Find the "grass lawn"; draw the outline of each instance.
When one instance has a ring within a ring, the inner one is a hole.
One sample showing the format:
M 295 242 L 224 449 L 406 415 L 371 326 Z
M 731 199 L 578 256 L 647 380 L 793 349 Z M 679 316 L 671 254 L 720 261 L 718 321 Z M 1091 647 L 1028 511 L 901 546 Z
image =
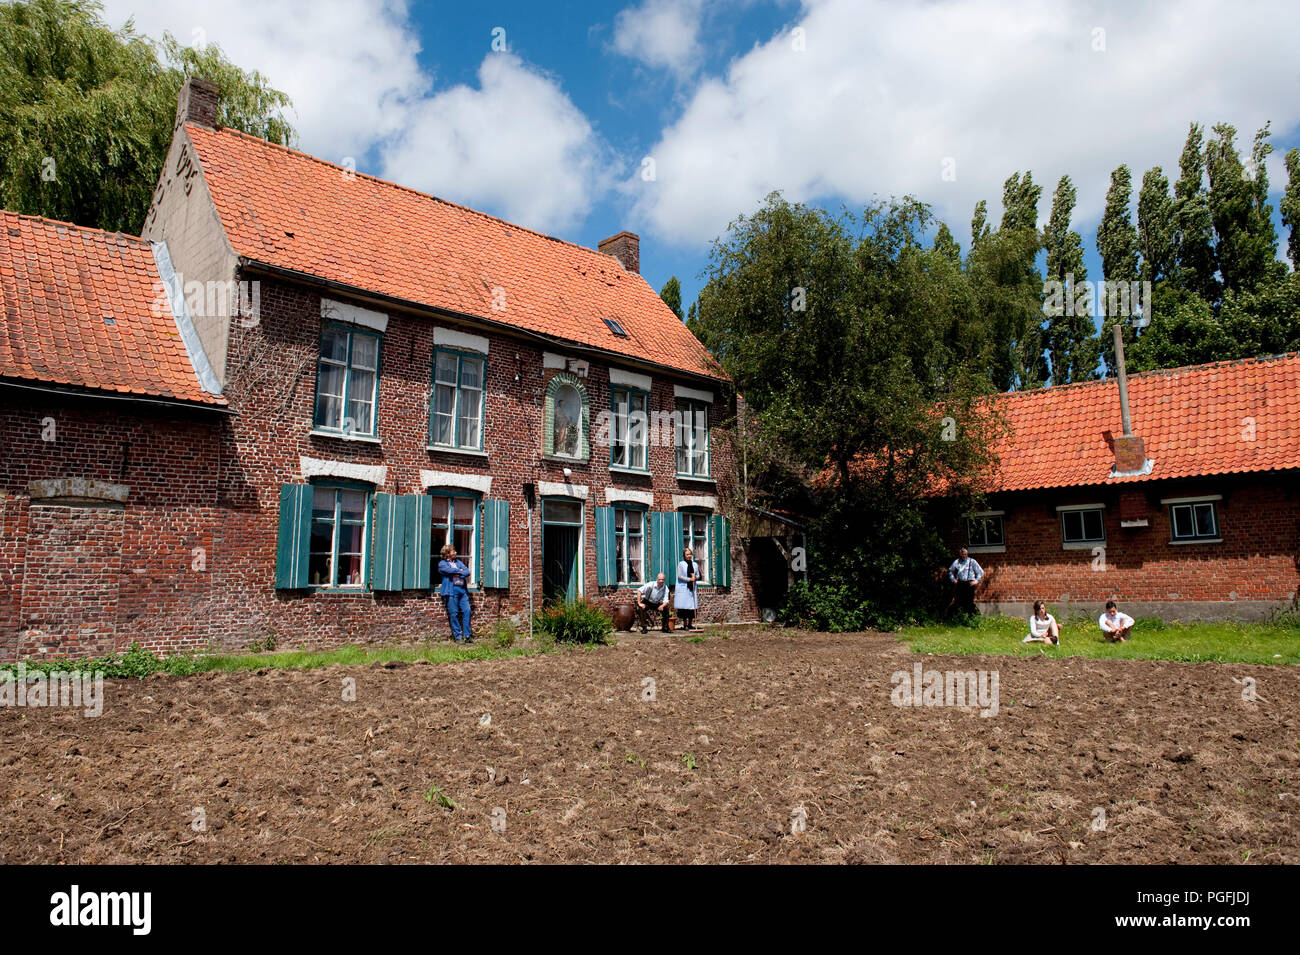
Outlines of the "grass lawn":
M 311 669 L 340 665 L 365 665 L 398 661 L 409 663 L 424 660 L 434 663 L 525 656 L 556 649 L 554 645 L 539 640 L 532 646 L 503 647 L 489 641 L 462 648 L 448 643 L 429 643 L 411 646 L 395 646 L 372 648 L 344 646 L 328 650 L 224 654 L 176 655 L 162 659 L 149 651 L 136 648 L 107 657 L 72 661 L 23 661 L 28 673 L 52 670 L 93 672 L 100 669 L 107 677 L 138 677 L 160 672 L 183 676 L 206 671 L 242 671 L 272 668 Z M 16 665 L 8 664 L 0 668 L 0 679 L 12 679 Z
M 895 636 L 908 643 L 914 652 L 941 654 L 1007 654 L 1021 656 L 1044 654 L 1050 657 L 1078 656 L 1117 659 L 1149 659 L 1194 662 L 1214 661 L 1265 664 L 1300 664 L 1300 623 L 1167 623 L 1155 618 L 1138 618 L 1127 643 L 1113 644 L 1104 640 L 1095 620 L 1080 618 L 1061 621 L 1061 646 L 1021 642 L 1028 632 L 1027 619 L 983 616 L 967 625 L 954 621 L 945 624 L 905 627 Z

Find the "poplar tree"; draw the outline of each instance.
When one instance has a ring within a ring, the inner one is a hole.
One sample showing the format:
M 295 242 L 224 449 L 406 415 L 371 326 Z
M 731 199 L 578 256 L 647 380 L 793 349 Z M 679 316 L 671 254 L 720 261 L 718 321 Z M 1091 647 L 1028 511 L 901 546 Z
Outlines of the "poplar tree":
M 1046 323 L 1046 347 L 1050 361 L 1050 377 L 1053 384 L 1059 385 L 1090 378 L 1096 365 L 1096 352 L 1086 345 L 1094 330 L 1090 312 L 1081 307 L 1091 298 L 1082 299 L 1077 292 L 1078 287 L 1088 280 L 1080 233 L 1069 228 L 1078 196 L 1069 175 L 1063 175 L 1054 192 L 1050 216 L 1043 233 L 1042 243 L 1046 251 L 1046 281 L 1059 283 L 1063 314 L 1049 314 Z
M 1112 174 L 1102 219 L 1097 232 L 1097 247 L 1102 261 L 1104 278 L 1108 286 L 1116 282 L 1127 286 L 1138 278 L 1137 235 L 1130 217 L 1129 208 L 1131 197 L 1131 173 L 1126 165 L 1121 165 Z M 1113 309 L 1106 307 L 1110 294 L 1098 293 L 1099 305 L 1104 314 L 1099 339 L 1099 350 L 1105 363 L 1107 375 L 1115 375 L 1115 355 L 1111 328 L 1116 324 L 1123 324 L 1126 341 L 1132 338 L 1128 314 L 1112 314 Z

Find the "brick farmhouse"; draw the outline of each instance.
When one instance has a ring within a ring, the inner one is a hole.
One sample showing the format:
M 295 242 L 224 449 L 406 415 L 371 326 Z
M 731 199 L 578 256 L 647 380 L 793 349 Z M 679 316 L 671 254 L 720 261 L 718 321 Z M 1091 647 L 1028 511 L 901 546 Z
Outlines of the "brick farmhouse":
M 992 399 L 1007 427 L 995 447 L 1000 464 L 988 487 L 988 509 L 972 514 L 950 535 L 952 547 L 967 546 L 987 572 L 975 596 L 982 610 L 1027 616 L 1033 601 L 1042 598 L 1054 612 L 1099 614 L 1106 600 L 1114 599 L 1130 614 L 1170 619 L 1255 619 L 1294 605 L 1300 585 L 1300 354 L 1140 373 L 1126 379 L 1132 433 L 1123 434 L 1120 384 L 1114 379 L 1005 394 Z
M 760 612 L 749 546 L 775 530 L 743 506 L 733 435 L 744 408 L 719 365 L 639 274 L 638 237 L 622 231 L 593 251 L 216 125 L 217 90 L 193 79 L 181 91 L 174 138 L 140 239 L 4 212 L 0 248 L 4 333 L 0 338 L 0 458 L 0 659 L 102 653 L 136 643 L 162 651 L 242 645 L 273 634 L 286 646 L 410 638 L 448 632 L 436 572 L 436 551 L 449 541 L 469 560 L 476 619 L 521 615 L 546 598 L 586 596 L 609 604 L 630 601 L 633 586 L 663 570 L 672 578 L 684 543 L 693 546 L 702 570 L 700 621 L 754 620 Z

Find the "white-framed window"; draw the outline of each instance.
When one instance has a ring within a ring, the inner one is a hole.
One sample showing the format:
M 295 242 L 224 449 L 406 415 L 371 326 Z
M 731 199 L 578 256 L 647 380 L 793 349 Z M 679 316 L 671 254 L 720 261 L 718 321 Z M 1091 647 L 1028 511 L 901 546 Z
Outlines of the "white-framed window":
M 309 586 L 327 588 L 364 588 L 366 584 L 370 493 L 362 489 L 317 484 L 313 491 L 308 580 Z
M 681 476 L 706 477 L 710 474 L 708 414 L 710 405 L 706 402 L 677 397 L 675 404 L 675 416 L 676 472 Z
M 455 547 L 458 557 L 471 571 L 466 584 L 470 589 L 478 585 L 479 559 L 479 499 L 477 495 L 459 494 L 454 492 L 433 490 L 429 492 L 432 502 L 431 565 L 435 571 L 441 558 L 441 548 L 449 543 Z
M 614 528 L 617 571 L 617 583 L 621 586 L 637 586 L 645 581 L 644 569 L 646 565 L 646 512 L 640 508 L 616 507 L 614 509 Z
M 1171 542 L 1201 542 L 1217 541 L 1221 539 L 1216 499 L 1177 502 L 1170 505 Z
M 314 429 L 348 435 L 374 436 L 376 432 L 376 407 L 378 391 L 380 335 L 365 330 L 328 324 L 322 331 L 314 422 Z
M 649 396 L 644 391 L 623 387 L 612 387 L 611 392 L 611 413 L 612 417 L 610 459 L 611 466 L 644 471 L 648 469 L 648 430 Z
M 988 514 L 972 514 L 967 517 L 967 539 L 969 549 L 975 549 L 1003 547 L 1005 542 L 1003 515 L 998 512 Z
M 482 450 L 484 433 L 483 423 L 485 378 L 485 360 L 479 356 L 438 348 L 434 355 L 434 378 L 431 404 L 430 445 L 455 449 Z
M 682 546 L 691 548 L 693 552 L 693 559 L 697 565 L 697 583 L 706 584 L 710 582 L 709 563 L 710 552 L 709 548 L 710 514 L 696 511 L 680 511 L 683 536 Z M 679 552 L 678 560 L 675 564 L 680 562 L 681 557 Z
M 1073 506 L 1058 508 L 1060 514 L 1063 545 L 1105 543 L 1104 508 L 1097 505 Z

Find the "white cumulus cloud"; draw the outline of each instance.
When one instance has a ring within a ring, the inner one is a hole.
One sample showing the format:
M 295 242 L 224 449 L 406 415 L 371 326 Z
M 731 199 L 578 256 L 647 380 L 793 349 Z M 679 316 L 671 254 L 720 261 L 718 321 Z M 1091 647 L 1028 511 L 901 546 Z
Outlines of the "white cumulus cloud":
M 911 193 L 933 204 L 964 245 L 973 204 L 986 197 L 994 222 L 1000 214 L 1001 184 L 1011 172 L 1031 169 L 1045 190 L 1040 212 L 1045 217 L 1057 178 L 1068 172 L 1080 192 L 1075 224 L 1098 218 L 1112 168 L 1127 162 L 1138 184 L 1145 169 L 1160 163 L 1172 180 L 1189 122 L 1231 122 L 1239 128 L 1239 148 L 1247 148 L 1255 129 L 1271 118 L 1275 142 L 1300 128 L 1300 70 L 1295 66 L 1294 43 L 1300 32 L 1300 5 L 1278 2 L 1237 5 L 1201 1 L 1149 3 L 1000 0 L 945 0 L 905 5 L 889 0 L 807 0 L 789 29 L 734 60 L 722 75 L 703 79 L 652 149 L 656 179 L 625 182 L 642 229 L 689 246 L 716 237 L 736 214 L 753 210 L 768 191 L 781 188 L 790 199 L 860 204 L 874 197 Z
M 421 101 L 412 108 L 405 130 L 383 150 L 384 177 L 473 206 L 495 210 L 509 220 L 544 231 L 554 231 L 579 224 L 589 211 L 594 196 L 609 189 L 609 153 L 584 115 L 551 78 L 529 67 L 512 53 L 488 53 L 478 69 L 478 87 L 456 86 Z

